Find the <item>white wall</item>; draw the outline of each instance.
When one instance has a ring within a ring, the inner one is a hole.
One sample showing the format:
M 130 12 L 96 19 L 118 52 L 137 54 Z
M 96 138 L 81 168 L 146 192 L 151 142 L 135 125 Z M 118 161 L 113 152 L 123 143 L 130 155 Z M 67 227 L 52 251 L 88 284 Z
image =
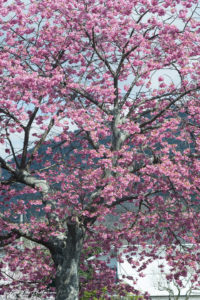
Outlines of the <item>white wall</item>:
M 126 258 L 127 253 L 125 254 L 123 253 L 124 247 L 119 252 L 121 253 L 123 262 L 117 262 L 117 273 L 119 279 L 133 286 L 143 294 L 147 291 L 151 296 L 152 300 L 168 300 L 166 299 L 175 300 L 200 300 L 200 285 L 199 290 L 195 290 L 191 281 L 190 280 L 191 273 L 183 280 L 184 284 L 184 288 L 179 289 L 174 282 L 169 282 L 166 278 L 166 274 L 170 274 L 170 268 L 165 258 L 165 254 L 164 250 L 160 252 L 161 258 L 154 261 L 148 265 L 146 269 L 143 270 L 145 277 L 139 277 L 137 269 L 133 268 L 128 262 Z M 141 265 L 140 260 L 140 253 L 133 257 L 133 260 Z M 137 281 L 133 285 L 133 281 L 122 277 L 131 276 Z M 162 264 L 164 265 L 163 272 L 161 270 L 158 266 Z M 168 297 L 171 293 L 171 298 Z M 177 295 L 181 295 L 178 298 Z

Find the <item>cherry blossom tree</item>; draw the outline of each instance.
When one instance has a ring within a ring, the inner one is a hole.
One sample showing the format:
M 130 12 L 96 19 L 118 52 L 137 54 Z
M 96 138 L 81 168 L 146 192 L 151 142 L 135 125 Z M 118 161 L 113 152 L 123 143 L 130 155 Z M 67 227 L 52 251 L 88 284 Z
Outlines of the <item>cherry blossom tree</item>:
M 200 116 L 199 94 L 200 86 L 200 26 L 198 0 L 192 0 L 75 0 L 69 1 L 53 0 L 5 0 L 0 2 L 0 143 L 6 154 L 0 157 L 1 170 L 0 205 L 0 245 L 5 252 L 2 268 L 7 264 L 10 270 L 22 275 L 12 278 L 10 285 L 1 286 L 1 293 L 16 289 L 28 290 L 33 294 L 35 290 L 48 292 L 54 284 L 57 300 L 76 299 L 87 291 L 96 290 L 99 298 L 101 292 L 108 298 L 112 295 L 134 291 L 134 277 L 133 288 L 117 284 L 115 272 L 107 269 L 109 262 L 102 262 L 97 256 L 112 257 L 122 245 L 126 245 L 127 258 L 137 269 L 137 263 L 131 256 L 137 249 L 137 244 L 144 248 L 140 259 L 145 258 L 143 266 L 138 269 L 138 275 L 143 276 L 142 271 L 152 259 L 157 257 L 157 250 L 160 245 L 166 246 L 169 251 L 167 258 L 171 266 L 171 279 L 175 278 L 180 287 L 188 265 L 196 270 L 192 279 L 195 285 L 199 285 L 199 274 L 200 186 Z M 174 250 L 177 244 L 183 245 L 187 243 L 193 245 L 189 252 Z M 19 222 L 20 215 L 24 215 L 24 222 Z M 6 274 L 2 270 L 1 279 Z

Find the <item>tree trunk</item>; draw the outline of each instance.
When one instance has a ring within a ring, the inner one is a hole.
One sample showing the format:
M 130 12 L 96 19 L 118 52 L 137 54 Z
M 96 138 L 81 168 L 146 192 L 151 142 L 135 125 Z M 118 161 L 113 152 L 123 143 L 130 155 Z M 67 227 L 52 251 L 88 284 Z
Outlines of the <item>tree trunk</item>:
M 56 245 L 52 252 L 52 256 L 55 263 L 56 269 L 55 285 L 56 287 L 56 300 L 78 300 L 79 296 L 79 264 L 80 256 L 83 244 L 84 236 L 83 229 L 78 226 L 78 224 L 68 224 L 68 229 L 67 238 L 64 242 L 59 245 Z
M 79 294 L 79 261 L 84 239 L 84 228 L 80 225 L 78 221 L 72 221 L 68 218 L 67 226 L 66 235 L 63 234 L 63 236 L 55 239 L 49 243 L 49 249 L 55 264 L 56 270 L 56 274 L 54 282 L 56 287 L 56 300 L 78 300 Z M 51 194 L 51 188 L 46 180 L 41 180 L 34 177 L 25 170 L 20 170 L 17 175 L 19 181 L 38 190 L 42 192 L 44 199 L 44 203 L 49 203 L 49 201 L 52 206 L 56 204 L 52 202 L 48 199 L 49 198 L 45 199 L 48 194 Z M 52 213 L 50 215 L 52 219 L 56 220 L 56 216 Z

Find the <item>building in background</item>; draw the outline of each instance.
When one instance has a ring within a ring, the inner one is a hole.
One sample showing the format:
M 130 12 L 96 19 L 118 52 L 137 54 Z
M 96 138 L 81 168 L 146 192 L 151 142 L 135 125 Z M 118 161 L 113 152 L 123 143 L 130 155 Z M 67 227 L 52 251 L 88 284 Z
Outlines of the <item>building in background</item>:
M 167 261 L 166 257 L 166 253 L 164 249 L 160 248 L 158 250 L 160 258 L 155 260 L 147 265 L 146 269 L 143 270 L 144 277 L 140 277 L 138 270 L 142 264 L 140 261 L 140 251 L 138 251 L 136 255 L 131 258 L 135 261 L 137 265 L 138 264 L 137 268 L 133 268 L 129 263 L 127 259 L 127 253 L 123 253 L 124 248 L 120 249 L 121 259 L 124 262 L 117 262 L 117 275 L 118 279 L 123 281 L 133 286 L 133 279 L 135 281 L 134 288 L 138 290 L 143 294 L 147 291 L 150 295 L 152 300 L 200 300 L 200 288 L 194 287 L 192 280 L 192 275 L 193 277 L 195 271 L 192 268 L 188 270 L 187 276 L 181 278 L 183 283 L 183 289 L 179 287 L 174 280 L 167 279 L 167 277 L 170 273 L 170 267 Z M 189 252 L 191 246 L 187 244 Z M 144 262 L 150 258 L 145 258 Z

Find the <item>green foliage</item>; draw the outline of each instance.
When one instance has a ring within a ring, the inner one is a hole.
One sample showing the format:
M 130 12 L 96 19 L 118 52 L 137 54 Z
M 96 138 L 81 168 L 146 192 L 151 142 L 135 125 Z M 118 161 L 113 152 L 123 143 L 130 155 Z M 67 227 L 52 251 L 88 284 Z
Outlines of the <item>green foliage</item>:
M 105 287 L 101 289 L 101 291 L 102 297 L 101 295 L 99 299 L 98 293 L 99 295 L 99 291 L 95 290 L 91 291 L 84 291 L 83 296 L 79 299 L 82 300 L 90 300 L 88 299 L 95 300 L 104 300 L 105 298 L 105 296 L 107 292 L 107 288 Z
M 105 287 L 103 288 L 102 289 L 102 296 L 97 296 L 98 293 L 99 295 L 99 291 L 95 290 L 91 291 L 85 291 L 83 295 L 80 299 L 81 300 L 105 300 L 109 298 L 106 298 L 107 290 L 107 288 Z M 125 296 L 111 296 L 110 300 L 142 300 L 144 299 L 143 296 L 136 296 L 128 294 Z
M 143 300 L 144 299 L 143 296 L 136 296 L 128 294 L 125 296 L 115 296 L 111 297 L 111 300 Z

